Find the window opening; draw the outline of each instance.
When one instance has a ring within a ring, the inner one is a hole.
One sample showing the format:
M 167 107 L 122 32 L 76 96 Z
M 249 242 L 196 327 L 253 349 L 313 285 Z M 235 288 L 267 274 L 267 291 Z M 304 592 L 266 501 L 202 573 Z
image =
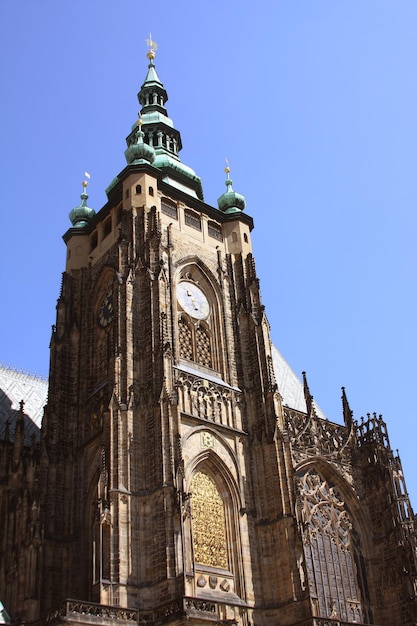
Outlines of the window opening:
M 196 329 L 196 362 L 201 365 L 212 368 L 211 354 L 210 339 L 209 335 L 206 329 L 199 325 Z
M 90 251 L 94 250 L 97 247 L 98 243 L 98 234 L 96 230 L 92 235 L 90 239 Z
M 197 230 L 201 231 L 201 220 L 199 216 L 195 213 L 189 210 L 185 210 L 184 214 L 185 216 L 185 224 Z
M 179 341 L 180 357 L 189 360 L 193 360 L 192 338 L 192 334 L 191 329 L 187 322 L 182 317 L 179 321 Z
M 303 527 L 306 562 L 311 597 L 316 604 L 317 615 L 321 617 L 335 617 L 352 622 L 368 622 L 370 618 L 365 604 L 367 597 L 367 588 L 362 556 L 360 552 L 359 537 L 354 531 L 351 518 L 343 502 L 339 497 L 334 487 L 320 477 L 314 470 L 303 476 L 301 493 L 303 497 Z
M 208 222 L 208 235 L 213 238 L 217 240 L 222 241 L 223 237 L 222 236 L 222 230 L 220 226 L 217 223 L 213 222 Z
M 111 232 L 112 228 L 112 224 L 111 217 L 109 217 L 104 223 L 103 225 L 102 238 L 103 239 L 108 236 Z
M 178 218 L 178 210 L 176 205 L 166 199 L 162 199 L 161 204 L 161 212 L 177 220 Z

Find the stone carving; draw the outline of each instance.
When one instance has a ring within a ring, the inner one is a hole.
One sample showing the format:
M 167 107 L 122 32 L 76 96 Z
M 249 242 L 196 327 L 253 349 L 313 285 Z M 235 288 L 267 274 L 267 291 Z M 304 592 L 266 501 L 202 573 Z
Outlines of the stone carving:
M 216 613 L 216 607 L 215 603 L 206 601 L 193 599 L 186 600 L 186 608 L 210 613 Z
M 203 431 L 200 435 L 201 448 L 204 449 L 209 448 L 214 449 L 215 447 L 215 438 L 213 434 L 207 431 Z
M 178 402 L 181 410 L 187 413 L 195 415 L 201 418 L 222 424 L 227 426 L 236 428 L 239 426 L 238 417 L 240 410 L 240 405 L 241 393 L 236 390 L 219 383 L 210 382 L 202 377 L 189 373 L 176 370 L 176 387 L 178 391 Z
M 315 414 L 307 415 L 298 411 L 284 407 L 284 413 L 286 421 L 286 429 L 289 434 L 293 451 L 296 462 L 300 461 L 299 453 L 302 453 L 302 458 L 314 456 L 335 457 L 341 459 L 344 455 L 344 450 L 351 438 L 353 430 L 341 425 L 319 418 Z
M 215 589 L 217 585 L 218 580 L 216 576 L 212 575 L 210 575 L 209 578 L 209 585 L 211 589 Z

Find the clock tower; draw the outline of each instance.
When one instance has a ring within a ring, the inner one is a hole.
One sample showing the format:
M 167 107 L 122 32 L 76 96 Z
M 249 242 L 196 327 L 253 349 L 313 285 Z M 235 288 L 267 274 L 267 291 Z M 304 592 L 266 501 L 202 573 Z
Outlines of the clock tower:
M 97 214 L 87 206 L 87 185 L 84 181 L 80 205 L 70 212 L 72 226 L 64 236 L 68 254 L 51 345 L 50 400 L 47 407 L 43 436 L 45 480 L 49 486 L 45 524 L 45 609 L 63 596 L 81 598 L 101 604 L 164 612 L 245 623 L 252 621 L 255 589 L 262 586 L 265 599 L 273 601 L 272 586 L 266 581 L 282 577 L 282 602 L 302 590 L 292 565 L 302 553 L 292 521 L 286 518 L 291 499 L 274 497 L 289 480 L 284 441 L 274 442 L 276 423 L 281 417 L 281 402 L 274 379 L 268 323 L 261 303 L 251 244 L 252 219 L 244 212 L 245 198 L 234 191 L 227 166 L 226 189 L 215 208 L 204 203 L 201 179 L 180 160 L 181 138 L 166 110 L 167 94 L 154 66 L 155 48 L 152 41 L 147 75 L 138 95 L 142 111 L 127 138 L 126 167 L 107 188 L 108 202 Z M 256 537 L 254 510 L 258 509 L 268 528 L 267 538 Z M 275 541 L 284 561 L 260 557 L 258 540 L 268 552 Z M 305 615 L 301 596 L 297 613 Z M 293 536 L 291 545 L 283 538 Z
M 107 202 L 98 213 L 88 206 L 87 180 L 83 184 L 80 204 L 69 213 L 72 226 L 64 235 L 67 255 L 51 342 L 49 394 L 41 431 L 40 447 L 25 448 L 23 407 L 19 414 L 13 443 L 7 438 L 0 448 L 0 521 L 4 531 L 0 540 L 0 598 L 14 619 L 46 623 L 179 625 L 302 626 L 353 624 L 407 625 L 417 620 L 416 533 L 399 457 L 392 453 L 384 420 L 374 415 L 355 423 L 343 389 L 343 425 L 327 420 L 312 399 L 306 376 L 301 384 L 271 342 L 252 251 L 253 220 L 245 211 L 245 198 L 234 190 L 227 166 L 225 190 L 215 207 L 205 204 L 200 176 L 180 160 L 181 136 L 166 112 L 167 93 L 155 70 L 155 43 L 149 39 L 148 72 L 138 94 L 140 113 L 127 138 L 126 166 L 107 187 Z

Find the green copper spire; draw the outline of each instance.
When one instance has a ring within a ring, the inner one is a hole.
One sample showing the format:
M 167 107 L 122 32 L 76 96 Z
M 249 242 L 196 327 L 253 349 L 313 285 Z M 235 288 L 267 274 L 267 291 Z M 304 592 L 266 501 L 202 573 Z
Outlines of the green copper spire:
M 88 207 L 86 203 L 88 198 L 86 191 L 88 183 L 85 179 L 82 183 L 83 191 L 81 195 L 81 202 L 80 206 L 73 208 L 69 215 L 71 221 L 74 228 L 83 228 L 89 224 L 95 214 L 94 209 Z M 86 171 L 86 177 L 90 178 L 89 175 Z
M 189 194 L 202 200 L 203 193 L 201 180 L 191 168 L 181 162 L 179 155 L 182 145 L 180 132 L 174 126 L 173 121 L 169 118 L 165 104 L 168 99 L 167 93 L 157 74 L 154 61 L 156 55 L 157 45 L 150 37 L 147 41 L 149 48 L 147 55 L 149 61 L 147 74 L 138 94 L 138 100 L 141 106 L 140 114 L 142 122 L 139 132 L 135 123 L 130 134 L 126 139 L 128 147 L 125 153 L 128 164 L 135 163 L 142 159 L 151 163 L 163 172 L 163 180 Z M 155 156 L 154 161 L 142 152 L 145 144 L 153 149 Z
M 230 168 L 228 164 L 224 171 L 226 172 L 227 176 L 225 183 L 228 190 L 218 198 L 218 205 L 220 210 L 227 214 L 244 211 L 245 206 L 245 197 L 241 194 L 234 191 L 232 185 L 232 181 L 230 178 Z

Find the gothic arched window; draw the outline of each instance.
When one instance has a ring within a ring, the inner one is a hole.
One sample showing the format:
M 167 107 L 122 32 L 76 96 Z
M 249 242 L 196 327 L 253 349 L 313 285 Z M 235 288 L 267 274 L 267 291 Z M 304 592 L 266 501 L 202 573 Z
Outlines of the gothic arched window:
M 194 325 L 182 316 L 179 320 L 178 326 L 179 330 L 179 354 L 181 358 L 194 362 L 205 367 L 212 368 L 212 361 L 211 342 L 209 330 L 202 324 Z
M 345 505 L 334 487 L 320 476 L 316 471 L 312 470 L 300 477 L 302 501 L 303 540 L 310 593 L 315 609 L 315 615 L 322 617 L 336 618 L 360 623 L 368 619 L 366 604 L 367 589 L 360 547 L 359 538 L 353 527 L 352 519 Z
M 196 353 L 196 357 L 195 359 L 198 364 L 208 367 L 212 367 L 211 352 L 210 341 L 210 337 L 208 332 L 202 325 L 198 325 L 195 332 Z
M 194 561 L 205 566 L 228 569 L 225 508 L 222 498 L 215 482 L 207 473 L 200 471 L 194 475 L 191 483 L 192 503 L 191 507 L 192 513 L 192 523 L 194 554 Z
M 180 357 L 188 360 L 192 360 L 193 358 L 192 335 L 192 331 L 190 326 L 184 318 L 180 318 L 179 323 L 179 345 Z
M 182 269 L 176 287 L 176 294 L 178 317 L 178 354 L 180 358 L 191 361 L 200 366 L 221 371 L 221 331 L 215 293 L 207 278 L 195 268 L 187 266 Z

